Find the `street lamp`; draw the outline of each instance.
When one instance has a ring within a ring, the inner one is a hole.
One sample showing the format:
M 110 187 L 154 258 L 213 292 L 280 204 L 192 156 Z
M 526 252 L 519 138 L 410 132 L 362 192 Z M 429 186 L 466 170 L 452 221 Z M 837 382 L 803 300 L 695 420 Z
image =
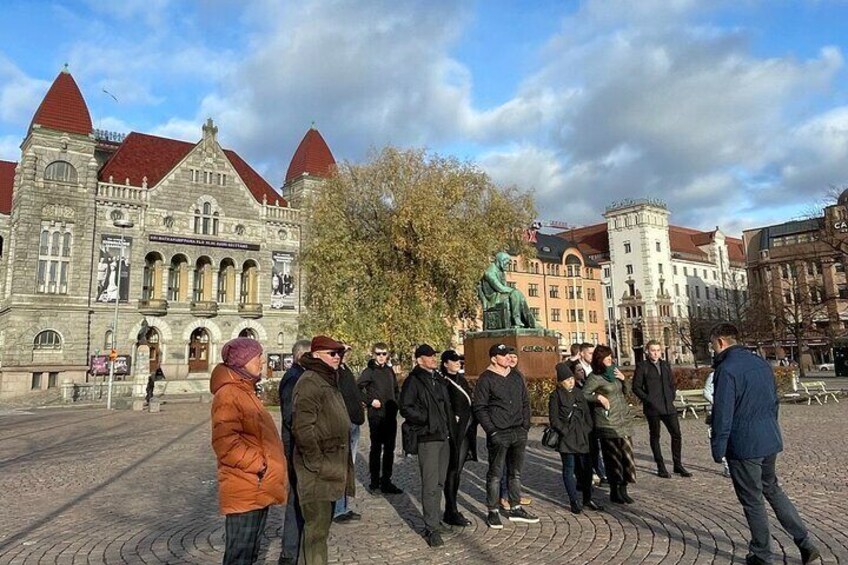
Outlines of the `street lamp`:
M 115 306 L 112 331 L 112 347 L 110 353 L 110 361 L 111 359 L 107 391 L 107 410 L 111 410 L 112 404 L 112 392 L 117 354 L 117 331 L 118 317 L 121 289 L 121 273 L 123 261 L 124 241 L 124 235 L 123 230 L 134 227 L 134 221 L 127 219 L 117 219 L 113 221 L 113 226 L 120 229 L 120 245 L 118 267 L 116 274 L 116 285 Z

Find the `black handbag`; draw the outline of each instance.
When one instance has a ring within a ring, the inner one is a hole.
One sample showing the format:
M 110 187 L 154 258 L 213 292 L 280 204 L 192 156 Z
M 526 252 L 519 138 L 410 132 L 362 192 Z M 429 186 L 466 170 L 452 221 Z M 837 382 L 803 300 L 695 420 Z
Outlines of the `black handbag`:
M 543 432 L 541 442 L 543 446 L 554 450 L 558 448 L 560 438 L 560 434 L 557 430 L 550 426 L 546 426 Z

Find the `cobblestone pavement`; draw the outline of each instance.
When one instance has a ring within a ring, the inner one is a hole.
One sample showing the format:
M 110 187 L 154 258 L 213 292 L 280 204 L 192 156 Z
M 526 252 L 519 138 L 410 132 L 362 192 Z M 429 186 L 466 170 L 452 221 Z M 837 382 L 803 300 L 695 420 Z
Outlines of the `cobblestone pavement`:
M 132 563 L 220 563 L 223 549 L 223 520 L 216 512 L 215 462 L 210 446 L 209 405 L 164 405 L 160 414 L 67 409 L 6 412 L 0 419 L 0 563 Z M 533 430 L 525 470 L 525 487 L 542 522 L 532 525 L 506 523 L 503 531 L 488 531 L 483 520 L 483 463 L 470 463 L 462 480 L 461 506 L 475 524 L 447 535 L 445 547 L 431 551 L 418 533 L 422 525 L 418 503 L 417 463 L 414 458 L 397 460 L 395 480 L 407 491 L 403 496 L 370 496 L 361 485 L 366 476 L 367 429 L 364 433 L 357 464 L 359 496 L 353 506 L 363 514 L 363 521 L 331 528 L 330 562 L 350 564 L 463 563 L 743 563 L 748 533 L 729 481 L 709 458 L 704 422 L 688 418 L 683 421 L 685 462 L 695 475 L 690 479 L 663 480 L 653 475 L 645 425 L 638 425 L 635 442 L 639 482 L 630 490 L 637 503 L 627 507 L 607 505 L 608 511 L 574 516 L 567 511 L 557 455 L 539 446 L 540 429 Z M 795 500 L 828 563 L 848 563 L 848 447 L 845 437 L 848 402 L 819 406 L 784 406 L 782 416 L 787 450 L 778 460 L 780 477 L 789 495 Z M 261 563 L 276 563 L 280 550 L 281 508 L 274 508 L 269 518 Z M 801 563 L 793 543 L 775 522 L 773 531 L 776 562 Z

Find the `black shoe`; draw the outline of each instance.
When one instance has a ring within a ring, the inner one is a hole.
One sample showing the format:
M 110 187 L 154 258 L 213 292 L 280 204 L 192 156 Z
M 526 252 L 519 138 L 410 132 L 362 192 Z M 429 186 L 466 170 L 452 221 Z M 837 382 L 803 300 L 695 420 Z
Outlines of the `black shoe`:
M 570 505 L 570 511 L 574 514 L 581 514 L 583 509 L 581 505 L 579 503 L 575 502 L 571 502 Z
M 768 565 L 768 562 L 762 559 L 757 556 L 752 554 L 745 557 L 745 561 L 746 565 Z
M 442 521 L 446 524 L 453 526 L 464 527 L 471 525 L 472 521 L 468 520 L 465 516 L 458 512 L 457 513 L 445 514 Z
M 674 467 L 674 473 L 679 475 L 682 477 L 687 477 L 687 478 L 692 476 L 692 473 L 687 470 L 681 465 L 679 466 Z
M 816 547 L 812 546 L 809 549 L 799 548 L 800 550 L 802 562 L 805 565 L 815 560 L 821 560 L 821 555 L 819 551 Z
M 518 506 L 518 507 L 512 509 L 507 512 L 507 516 L 510 521 L 525 523 L 537 523 L 540 521 L 538 517 L 528 512 L 522 507 Z
M 622 497 L 620 491 L 620 487 L 617 485 L 610 485 L 610 501 L 615 504 L 625 504 L 626 502 Z
M 369 492 L 373 493 L 372 494 L 380 492 L 380 485 L 377 483 L 370 483 L 368 487 Z
M 659 466 L 658 468 L 657 475 L 661 478 L 667 478 L 665 479 L 671 478 L 671 474 L 668 471 L 664 466 Z
M 385 494 L 402 494 L 404 491 L 392 483 L 388 482 L 384 483 L 380 486 L 380 490 Z
M 604 509 L 603 505 L 598 504 L 592 500 L 588 500 L 583 502 L 583 508 L 585 509 L 589 509 L 595 511 L 603 511 Z
M 627 485 L 625 484 L 620 487 L 620 495 L 626 504 L 633 504 L 635 501 L 628 494 L 627 489 Z
M 598 486 L 606 486 L 610 485 L 610 484 L 607 477 L 600 477 Z
M 439 532 L 432 530 L 424 530 L 424 537 L 426 541 L 430 547 L 439 547 L 444 545 L 444 542 Z
M 354 520 L 350 512 L 332 518 L 333 523 L 339 524 L 343 524 L 348 523 Z
M 503 525 L 500 518 L 499 512 L 497 510 L 488 512 L 486 522 L 488 527 L 492 529 L 503 529 Z
M 283 557 L 281 556 L 278 561 L 278 565 L 296 565 L 296 563 L 297 559 L 295 558 Z

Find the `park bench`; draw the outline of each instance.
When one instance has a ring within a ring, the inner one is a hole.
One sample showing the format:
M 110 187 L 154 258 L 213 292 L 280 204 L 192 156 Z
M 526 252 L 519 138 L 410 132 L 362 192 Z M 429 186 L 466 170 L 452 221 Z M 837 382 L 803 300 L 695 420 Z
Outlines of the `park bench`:
M 704 396 L 704 389 L 700 388 L 690 390 L 678 390 L 674 400 L 674 405 L 679 409 L 683 409 L 683 417 L 685 418 L 687 412 L 691 412 L 696 419 L 698 418 L 698 409 L 708 409 L 710 404 Z
M 824 381 L 809 381 L 807 382 L 801 382 L 800 385 L 803 390 L 801 397 L 802 400 L 806 399 L 808 404 L 810 406 L 814 399 L 820 405 L 827 402 L 829 397 L 834 399 L 838 404 L 839 400 L 835 392 L 827 390 L 826 385 Z

